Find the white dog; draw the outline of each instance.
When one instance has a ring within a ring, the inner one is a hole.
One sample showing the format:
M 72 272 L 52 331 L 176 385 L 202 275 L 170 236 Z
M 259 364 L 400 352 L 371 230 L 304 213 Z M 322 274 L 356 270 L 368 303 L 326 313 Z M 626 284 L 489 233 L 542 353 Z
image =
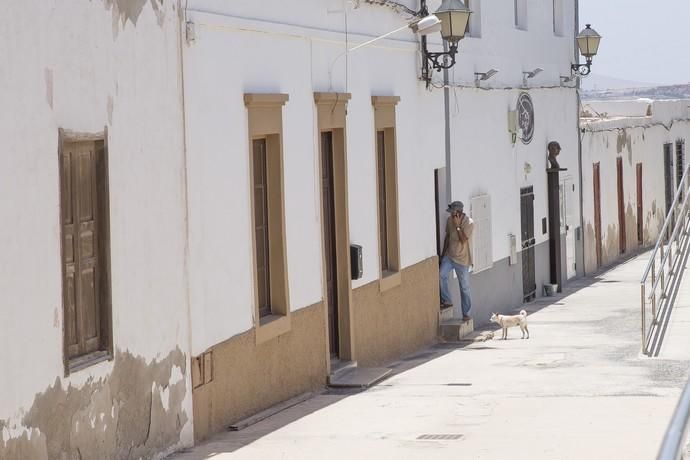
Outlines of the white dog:
M 529 332 L 527 322 L 527 314 L 525 310 L 521 310 L 519 315 L 502 315 L 497 313 L 493 313 L 489 321 L 496 323 L 502 327 L 502 339 L 507 340 L 507 332 L 509 327 L 519 326 L 522 332 L 522 339 L 525 339 L 525 331 L 527 334 L 527 339 L 529 339 Z

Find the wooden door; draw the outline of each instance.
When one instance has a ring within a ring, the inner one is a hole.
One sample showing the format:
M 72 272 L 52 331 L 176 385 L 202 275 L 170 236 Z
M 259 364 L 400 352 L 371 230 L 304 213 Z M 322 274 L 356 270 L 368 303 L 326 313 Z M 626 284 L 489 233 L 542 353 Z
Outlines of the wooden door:
M 593 178 L 594 210 L 595 244 L 597 268 L 602 266 L 602 237 L 601 214 L 601 202 L 600 179 L 600 163 L 598 162 L 593 164 Z
M 321 133 L 321 171 L 322 193 L 323 235 L 325 255 L 326 289 L 326 300 L 328 304 L 328 320 L 331 355 L 337 356 L 339 352 L 338 304 L 336 238 L 335 225 L 334 176 L 333 161 L 333 140 L 332 131 Z
M 533 186 L 521 188 L 521 233 L 523 292 L 523 301 L 527 302 L 533 300 L 536 294 L 535 251 L 534 222 L 534 199 Z
M 96 142 L 65 143 L 61 158 L 61 197 L 63 236 L 63 295 L 65 319 L 65 344 L 68 357 L 74 357 L 98 351 L 101 345 L 100 302 L 99 281 L 101 277 L 99 261 L 98 208 Z
M 643 230 L 643 222 L 644 218 L 643 213 L 643 202 L 642 179 L 642 163 L 637 163 L 636 168 L 637 202 L 637 235 L 638 243 L 641 247 L 644 243 Z
M 619 252 L 622 254 L 626 252 L 626 234 L 625 211 L 625 202 L 623 178 L 623 164 L 622 157 L 618 157 L 616 162 L 617 178 L 617 192 L 618 212 L 619 234 Z

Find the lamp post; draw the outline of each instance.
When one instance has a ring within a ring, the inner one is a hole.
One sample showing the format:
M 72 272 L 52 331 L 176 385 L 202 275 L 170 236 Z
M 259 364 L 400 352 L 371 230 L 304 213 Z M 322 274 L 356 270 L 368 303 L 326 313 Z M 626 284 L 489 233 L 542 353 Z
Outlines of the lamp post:
M 585 57 L 586 63 L 582 64 L 580 63 L 572 64 L 571 67 L 573 73 L 578 76 L 585 76 L 589 74 L 591 70 L 592 58 L 597 54 L 600 41 L 602 37 L 593 29 L 592 29 L 590 24 L 586 24 L 586 28 L 579 33 L 576 38 L 580 54 Z
M 441 35 L 443 39 L 447 44 L 447 50 L 440 52 L 428 52 L 426 35 L 422 35 L 421 39 L 422 65 L 422 78 L 429 88 L 431 80 L 431 69 L 438 71 L 451 68 L 455 64 L 458 46 L 458 42 L 464 37 L 471 12 L 463 2 L 462 0 L 442 0 L 442 4 L 434 14 L 441 22 Z M 420 10 L 415 14 L 419 17 L 425 17 L 429 15 L 426 0 L 421 0 L 421 5 Z

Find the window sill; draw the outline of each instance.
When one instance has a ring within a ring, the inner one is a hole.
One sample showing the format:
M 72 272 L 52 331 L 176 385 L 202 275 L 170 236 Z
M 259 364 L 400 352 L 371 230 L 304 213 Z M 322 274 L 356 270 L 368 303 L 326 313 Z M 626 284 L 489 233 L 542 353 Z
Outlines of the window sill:
M 113 359 L 113 355 L 109 351 L 101 350 L 71 359 L 67 362 L 66 376 L 97 364 L 104 361 L 108 361 Z
M 384 292 L 396 287 L 401 284 L 401 275 L 400 271 L 388 271 L 383 273 L 381 278 L 379 281 L 379 288 L 380 292 Z
M 264 316 L 259 319 L 259 323 L 256 328 L 256 345 L 264 343 L 273 339 L 290 331 L 291 328 L 289 315 L 277 315 L 274 314 L 270 315 Z

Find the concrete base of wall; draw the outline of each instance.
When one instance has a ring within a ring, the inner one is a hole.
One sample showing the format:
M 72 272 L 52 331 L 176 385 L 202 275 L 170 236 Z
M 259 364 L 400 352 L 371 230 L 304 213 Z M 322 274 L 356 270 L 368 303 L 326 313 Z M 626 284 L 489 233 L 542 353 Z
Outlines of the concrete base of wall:
M 302 393 L 322 388 L 326 383 L 328 372 L 326 365 L 326 352 L 325 315 L 323 303 L 318 303 L 291 313 L 291 331 L 263 343 L 256 345 L 254 329 L 230 339 L 211 348 L 213 359 L 213 381 L 195 388 L 193 394 L 195 439 L 199 441 L 241 419 Z
M 437 339 L 439 311 L 438 257 L 434 257 L 402 270 L 401 285 L 381 293 L 378 280 L 353 290 L 353 316 L 356 359 L 360 366 L 377 366 L 434 343 Z
M 496 261 L 490 269 L 472 275 L 470 281 L 473 308 L 470 313 L 474 320 L 475 327 L 488 324 L 492 312 L 505 313 L 522 302 L 523 291 L 522 282 L 522 262 L 520 252 L 514 265 L 509 265 L 509 258 Z
M 517 263 L 510 266 L 508 258 L 494 262 L 492 268 L 471 276 L 472 310 L 470 314 L 474 320 L 475 328 L 488 324 L 492 312 L 507 313 L 523 304 L 522 253 L 518 253 Z M 535 246 L 535 271 L 536 293 L 537 297 L 543 297 L 543 285 L 550 282 L 550 253 L 548 241 Z M 565 253 L 563 253 L 563 282 L 566 283 L 565 262 Z M 458 290 L 456 281 L 451 288 L 456 291 Z M 565 245 L 564 237 L 561 245 Z

